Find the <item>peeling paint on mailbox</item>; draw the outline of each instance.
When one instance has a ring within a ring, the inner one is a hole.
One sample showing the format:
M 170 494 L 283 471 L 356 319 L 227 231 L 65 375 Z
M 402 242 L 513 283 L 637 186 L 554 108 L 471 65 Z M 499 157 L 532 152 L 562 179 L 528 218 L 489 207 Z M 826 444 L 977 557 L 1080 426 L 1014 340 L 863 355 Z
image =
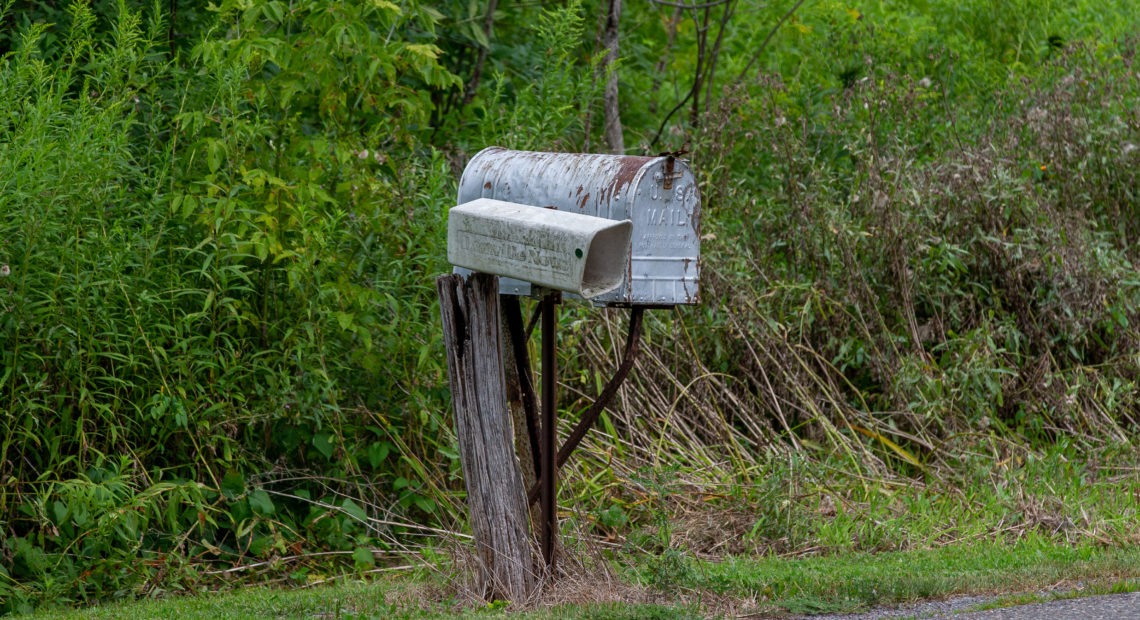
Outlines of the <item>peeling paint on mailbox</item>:
M 488 198 L 617 220 L 631 220 L 633 224 L 630 255 L 625 280 L 616 289 L 590 300 L 601 305 L 666 306 L 697 303 L 699 299 L 700 199 L 695 177 L 683 161 L 668 157 L 642 157 L 592 154 L 538 153 L 489 147 L 476 155 L 465 168 L 460 182 L 457 205 L 481 198 Z M 501 293 L 530 295 L 530 283 L 505 278 L 500 280 Z

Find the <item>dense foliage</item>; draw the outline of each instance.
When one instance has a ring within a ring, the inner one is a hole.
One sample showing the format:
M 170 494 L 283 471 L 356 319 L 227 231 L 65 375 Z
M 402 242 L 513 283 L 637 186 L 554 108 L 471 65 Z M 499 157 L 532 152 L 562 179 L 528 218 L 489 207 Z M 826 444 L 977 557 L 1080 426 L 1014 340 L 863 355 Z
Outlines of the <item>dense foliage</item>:
M 588 476 L 569 480 L 602 531 L 629 526 L 637 510 L 590 464 L 621 456 L 610 477 L 652 463 L 760 485 L 774 455 L 840 460 L 871 476 L 951 479 L 963 460 L 1051 447 L 1083 454 L 1129 444 L 1136 437 L 1140 288 L 1136 270 L 1140 215 L 1140 70 L 1134 63 L 1140 11 L 1129 2 L 792 2 L 628 3 L 621 24 L 621 61 L 605 68 L 595 30 L 607 2 L 562 3 L 225 0 L 219 4 L 7 1 L 0 13 L 0 596 L 0 614 L 51 602 L 148 595 L 241 574 L 219 571 L 267 561 L 304 583 L 318 551 L 365 570 L 438 528 L 461 528 L 461 499 L 432 280 L 445 269 L 444 220 L 463 161 L 485 145 L 558 150 L 604 150 L 602 90 L 609 71 L 618 71 L 627 151 L 640 154 L 689 146 L 704 198 L 704 305 L 649 320 L 645 358 L 593 444 Z M 575 312 L 563 316 L 567 419 L 610 371 L 621 313 Z

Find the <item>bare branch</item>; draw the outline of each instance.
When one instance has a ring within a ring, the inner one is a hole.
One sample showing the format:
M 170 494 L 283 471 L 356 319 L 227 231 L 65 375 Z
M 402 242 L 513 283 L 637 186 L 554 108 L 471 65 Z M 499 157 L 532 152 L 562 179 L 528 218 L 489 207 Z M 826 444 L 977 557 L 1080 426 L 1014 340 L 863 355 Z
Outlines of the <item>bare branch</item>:
M 619 102 L 617 62 L 620 54 L 619 49 L 620 44 L 619 25 L 622 8 L 622 0 L 608 0 L 603 40 L 605 55 L 599 69 L 606 77 L 603 95 L 604 111 L 604 133 L 607 146 L 610 153 L 624 154 L 625 150 Z
M 790 10 L 780 19 L 754 53 L 747 66 L 743 69 L 734 82 L 734 84 L 740 83 L 753 67 L 766 47 L 770 42 L 778 30 L 789 20 L 806 0 L 797 0 Z
M 489 52 L 489 47 L 480 46 L 478 58 L 472 75 L 465 89 L 463 101 L 463 106 L 472 103 L 479 85 Z M 494 19 L 494 14 L 497 8 L 498 0 L 490 0 L 484 20 L 483 29 L 484 34 L 489 43 L 493 33 Z

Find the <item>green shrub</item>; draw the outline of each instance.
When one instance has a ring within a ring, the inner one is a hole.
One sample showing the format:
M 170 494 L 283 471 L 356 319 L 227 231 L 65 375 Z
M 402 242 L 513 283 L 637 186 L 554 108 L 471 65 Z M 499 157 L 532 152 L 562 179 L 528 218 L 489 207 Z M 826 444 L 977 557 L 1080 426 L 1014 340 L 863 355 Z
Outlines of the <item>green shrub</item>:
M 444 270 L 441 223 L 455 185 L 443 157 L 421 146 L 433 88 L 450 89 L 457 81 L 439 66 L 431 40 L 432 12 L 384 3 L 285 5 L 263 2 L 221 5 L 215 29 L 187 62 L 173 63 L 156 43 L 165 31 L 159 11 L 147 18 L 121 4 L 116 21 L 104 27 L 85 3 L 72 3 L 58 53 L 43 43 L 49 25 L 31 25 L 0 67 L 0 101 L 8 112 L 0 126 L 1 191 L 0 260 L 11 271 L 1 280 L 0 481 L 5 557 L 22 558 L 3 576 L 14 603 L 130 595 L 178 583 L 190 573 L 165 570 L 167 553 L 232 563 L 279 554 L 304 543 L 347 552 L 389 536 L 368 521 L 379 511 L 444 521 L 451 517 L 449 484 L 423 462 L 452 463 L 433 299 L 433 276 Z

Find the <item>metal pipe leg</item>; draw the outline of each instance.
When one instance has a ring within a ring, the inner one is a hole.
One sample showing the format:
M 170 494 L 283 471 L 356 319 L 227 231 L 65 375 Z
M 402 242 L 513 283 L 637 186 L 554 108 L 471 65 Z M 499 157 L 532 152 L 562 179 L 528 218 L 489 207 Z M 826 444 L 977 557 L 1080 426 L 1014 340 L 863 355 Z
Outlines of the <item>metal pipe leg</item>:
M 542 531 L 540 543 L 542 554 L 549 573 L 553 573 L 554 565 L 555 538 L 557 530 L 555 501 L 557 472 L 556 463 L 556 389 L 557 379 L 556 354 L 556 307 L 559 295 L 551 292 L 542 298 L 542 341 L 541 346 L 542 386 L 541 473 L 541 505 Z

